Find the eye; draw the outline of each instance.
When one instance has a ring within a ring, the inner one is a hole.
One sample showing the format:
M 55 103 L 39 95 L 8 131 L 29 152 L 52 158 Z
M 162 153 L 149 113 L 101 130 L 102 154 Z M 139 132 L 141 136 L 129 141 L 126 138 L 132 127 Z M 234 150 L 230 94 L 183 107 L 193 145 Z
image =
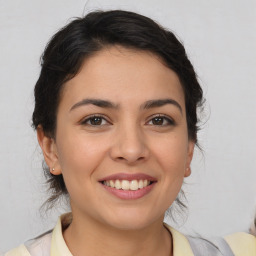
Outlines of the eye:
M 84 125 L 97 126 L 101 126 L 105 125 L 109 123 L 103 116 L 98 115 L 95 115 L 91 116 L 85 119 L 80 123 Z
M 175 124 L 173 120 L 170 118 L 163 115 L 159 115 L 155 116 L 152 118 L 150 120 L 147 124 L 157 126 L 164 126 L 173 125 Z

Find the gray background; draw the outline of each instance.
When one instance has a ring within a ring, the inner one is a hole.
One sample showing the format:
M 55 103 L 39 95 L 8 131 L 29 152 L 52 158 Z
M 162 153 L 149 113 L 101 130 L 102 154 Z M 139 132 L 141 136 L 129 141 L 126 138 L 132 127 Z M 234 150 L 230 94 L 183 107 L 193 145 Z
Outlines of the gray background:
M 39 75 L 39 58 L 47 42 L 56 30 L 67 23 L 71 17 L 79 16 L 91 10 L 120 8 L 135 11 L 149 16 L 175 32 L 182 41 L 197 72 L 207 100 L 204 116 L 204 121 L 208 119 L 198 137 L 205 154 L 197 153 L 193 162 L 192 176 L 186 180 L 185 190 L 187 194 L 189 208 L 188 217 L 184 225 L 179 222 L 175 227 L 186 233 L 198 233 L 204 236 L 223 235 L 237 231 L 247 231 L 252 220 L 256 203 L 256 94 L 256 49 L 256 2 L 252 0 L 167 0 L 132 0 L 122 1 L 118 0 L 98 1 L 72 0 L 14 0 L 6 1 L 0 0 L 0 109 L 1 113 L 0 124 L 0 250 L 6 250 L 49 229 L 55 224 L 57 217 L 65 209 L 58 209 L 46 215 L 40 214 L 39 207 L 46 198 L 44 180 L 41 170 L 42 155 L 36 141 L 36 136 L 29 124 L 33 106 L 33 87 Z

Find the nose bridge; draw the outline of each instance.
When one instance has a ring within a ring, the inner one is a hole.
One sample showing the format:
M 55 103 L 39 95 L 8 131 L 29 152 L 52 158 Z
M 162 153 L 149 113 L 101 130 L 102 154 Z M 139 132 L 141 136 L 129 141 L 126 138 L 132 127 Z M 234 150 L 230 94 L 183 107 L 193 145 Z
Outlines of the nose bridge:
M 113 145 L 112 152 L 112 157 L 116 159 L 126 161 L 130 163 L 133 163 L 139 160 L 145 159 L 147 156 L 147 148 L 144 134 L 139 124 L 134 121 L 129 121 L 125 120 L 127 121 L 125 122 L 117 128 Z

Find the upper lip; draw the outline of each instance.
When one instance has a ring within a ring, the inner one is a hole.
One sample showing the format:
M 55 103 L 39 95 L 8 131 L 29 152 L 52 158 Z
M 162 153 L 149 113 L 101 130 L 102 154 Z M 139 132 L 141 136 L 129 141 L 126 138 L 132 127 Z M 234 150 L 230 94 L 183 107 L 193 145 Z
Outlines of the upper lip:
M 105 177 L 99 180 L 99 182 L 101 182 L 111 180 L 126 180 L 130 181 L 135 180 L 142 180 L 157 181 L 157 179 L 149 175 L 142 173 L 136 173 L 132 174 L 128 173 L 117 173 Z

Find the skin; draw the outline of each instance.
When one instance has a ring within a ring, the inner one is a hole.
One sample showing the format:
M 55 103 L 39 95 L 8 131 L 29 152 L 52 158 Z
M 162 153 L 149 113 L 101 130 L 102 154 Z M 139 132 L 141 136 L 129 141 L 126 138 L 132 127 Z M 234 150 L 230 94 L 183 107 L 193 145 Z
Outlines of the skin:
M 84 61 L 80 71 L 76 76 L 65 84 L 57 114 L 57 126 L 55 139 L 50 138 L 45 135 L 42 128 L 38 127 L 38 139 L 49 167 L 55 169 L 53 174 L 57 175 L 62 174 L 69 192 L 73 216 L 73 220 L 69 227 L 64 231 L 64 238 L 72 254 L 76 256 L 85 255 L 170 255 L 172 250 L 171 235 L 163 225 L 164 214 L 168 207 L 172 204 L 181 188 L 184 178 L 190 175 L 190 164 L 193 156 L 194 142 L 189 140 L 186 121 L 185 104 L 183 89 L 175 72 L 166 67 L 159 58 L 151 53 L 128 49 L 116 46 L 102 50 Z M 144 173 L 158 179 L 153 188 L 147 195 L 135 200 L 126 200 L 118 198 L 105 190 L 99 180 L 109 175 L 120 173 Z M 80 104 L 83 99 L 97 99 L 111 101 L 117 107 L 113 108 L 100 107 L 93 104 Z M 178 103 L 145 108 L 145 101 L 170 99 Z M 102 117 L 97 125 L 89 117 L 100 114 Z M 160 116 L 160 122 L 156 122 L 155 116 Z

